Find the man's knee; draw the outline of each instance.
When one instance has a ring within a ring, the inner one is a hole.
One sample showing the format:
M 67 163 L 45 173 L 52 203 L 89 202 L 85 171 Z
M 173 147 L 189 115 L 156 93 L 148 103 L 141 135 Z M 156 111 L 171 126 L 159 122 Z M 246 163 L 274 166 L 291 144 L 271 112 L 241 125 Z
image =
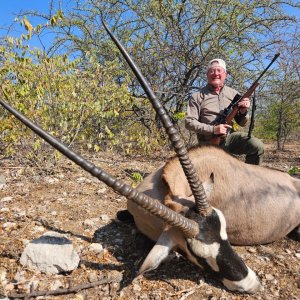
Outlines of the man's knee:
M 265 149 L 263 142 L 259 139 L 254 137 L 253 139 L 252 137 L 252 143 L 254 150 L 255 148 L 258 155 L 263 155 L 264 153 L 264 147 Z
M 249 141 L 249 145 L 248 149 L 249 149 L 248 153 L 246 155 L 246 161 L 244 162 L 251 164 L 259 165 L 261 164 L 263 160 L 264 150 L 264 145 L 262 141 L 254 137 L 252 137 Z

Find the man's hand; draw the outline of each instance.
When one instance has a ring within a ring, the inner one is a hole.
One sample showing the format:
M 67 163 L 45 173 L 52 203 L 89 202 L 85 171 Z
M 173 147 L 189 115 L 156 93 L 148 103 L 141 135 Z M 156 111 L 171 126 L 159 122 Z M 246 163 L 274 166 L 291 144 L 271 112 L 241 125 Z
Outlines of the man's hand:
M 250 102 L 249 98 L 245 98 L 237 104 L 238 108 L 239 108 L 239 112 L 242 114 L 246 114 L 248 110 L 248 109 L 250 106 Z
M 233 127 L 227 124 L 220 124 L 215 126 L 214 125 L 214 129 L 213 131 L 214 135 L 222 136 L 226 136 L 227 132 L 228 127 L 229 128 L 231 128 Z

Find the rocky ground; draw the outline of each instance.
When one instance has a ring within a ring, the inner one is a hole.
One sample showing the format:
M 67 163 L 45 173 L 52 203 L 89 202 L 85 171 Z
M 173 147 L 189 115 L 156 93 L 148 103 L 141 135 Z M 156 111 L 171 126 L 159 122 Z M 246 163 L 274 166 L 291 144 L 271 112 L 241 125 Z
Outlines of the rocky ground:
M 0 207 L 0 299 L 30 293 L 36 296 L 40 293 L 61 289 L 65 291 L 64 295 L 38 296 L 39 299 L 159 299 L 185 300 L 214 299 L 300 299 L 300 247 L 298 242 L 288 238 L 267 245 L 240 247 L 234 247 L 249 266 L 258 274 L 265 288 L 264 292 L 253 295 L 247 295 L 229 292 L 212 277 L 190 263 L 183 257 L 176 253 L 156 270 L 144 276 L 135 279 L 135 274 L 149 250 L 150 244 L 139 235 L 134 225 L 121 223 L 116 220 L 116 212 L 126 208 L 126 200 L 112 191 L 103 184 L 64 158 L 54 166 L 47 166 L 46 172 L 23 164 L 18 158 L 1 160 Z M 26 244 L 49 230 L 63 233 L 71 240 L 80 257 L 79 267 L 71 272 L 57 275 L 43 274 L 22 266 L 19 261 Z M 99 153 L 88 158 L 96 164 L 114 176 L 132 184 L 131 173 L 137 171 L 143 173 L 151 172 L 165 161 L 169 154 L 152 155 L 150 158 L 141 156 L 133 158 L 105 153 Z M 296 166 L 300 167 L 300 144 L 287 146 L 287 151 L 276 152 L 273 145 L 268 145 L 264 165 L 286 171 Z M 96 243 L 101 244 L 104 251 L 99 251 L 90 246 Z

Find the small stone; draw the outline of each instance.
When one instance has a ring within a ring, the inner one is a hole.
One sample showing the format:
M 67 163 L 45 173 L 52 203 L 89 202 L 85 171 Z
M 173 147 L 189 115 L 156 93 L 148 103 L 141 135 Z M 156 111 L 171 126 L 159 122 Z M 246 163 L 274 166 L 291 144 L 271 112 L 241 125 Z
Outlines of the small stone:
M 35 226 L 33 230 L 35 231 L 33 232 L 44 232 L 45 230 L 43 226 Z
M 14 277 L 14 280 L 18 282 L 25 281 L 26 276 L 25 275 L 25 271 L 19 271 L 21 270 L 17 271 Z
M 279 298 L 280 294 L 278 291 L 275 291 L 274 293 L 274 297 Z
M 28 239 L 23 239 L 21 240 L 24 246 L 28 245 L 30 242 Z
M 104 187 L 102 188 L 97 190 L 96 194 L 99 195 L 104 194 L 107 190 L 108 189 Z
M 99 253 L 103 252 L 104 248 L 103 247 L 100 243 L 92 243 L 88 248 L 88 250 L 99 254 Z
M 5 213 L 5 212 L 9 212 L 10 210 L 11 209 L 7 208 L 4 207 L 0 209 L 0 212 Z
M 259 252 L 263 254 L 270 255 L 274 255 L 274 250 L 272 248 L 262 245 L 259 247 Z
M 133 286 L 133 290 L 137 292 L 137 291 L 141 291 L 141 287 L 137 284 L 134 284 Z
M 33 182 L 39 182 L 41 180 L 41 176 L 35 175 L 37 176 L 33 176 L 32 179 Z
M 18 227 L 17 226 L 17 224 L 13 222 L 7 222 L 3 224 L 2 227 L 4 229 L 10 229 Z
M 0 202 L 8 202 L 12 201 L 13 198 L 9 196 L 5 197 L 0 200 Z
M 213 293 L 214 292 L 210 289 L 208 289 L 208 291 L 207 289 L 205 293 L 208 295 L 212 295 Z
M 6 180 L 4 176 L 2 175 L 0 175 L 0 185 L 4 185 L 6 182 Z
M 86 183 L 88 181 L 87 178 L 83 177 L 80 177 L 75 180 L 79 183 Z
M 14 290 L 15 286 L 14 284 L 10 283 L 6 285 L 5 288 L 6 291 L 10 291 Z
M 274 280 L 274 276 L 270 274 L 266 274 L 265 276 L 266 280 L 270 281 Z
M 89 282 L 94 282 L 98 280 L 98 277 L 96 273 L 94 272 L 92 272 L 88 274 L 88 278 Z
M 95 226 L 95 220 L 93 219 L 86 219 L 83 223 L 84 227 L 87 228 L 91 228 Z
M 57 178 L 45 177 L 44 180 L 46 183 L 53 184 L 59 181 Z
M 102 221 L 106 222 L 110 221 L 110 219 L 108 215 L 102 214 L 104 215 L 100 215 L 100 217 L 99 217 Z
M 256 253 L 257 252 L 256 248 L 252 247 L 250 249 L 249 247 L 247 251 L 250 253 Z

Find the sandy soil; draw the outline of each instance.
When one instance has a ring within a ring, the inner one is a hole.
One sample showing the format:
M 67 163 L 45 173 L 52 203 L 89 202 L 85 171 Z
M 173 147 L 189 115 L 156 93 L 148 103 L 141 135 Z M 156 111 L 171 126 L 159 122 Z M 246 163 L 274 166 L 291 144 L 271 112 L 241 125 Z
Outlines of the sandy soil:
M 126 199 L 118 195 L 94 178 L 64 158 L 55 165 L 47 165 L 44 171 L 24 164 L 18 157 L 8 159 L 1 158 L 0 175 L 5 177 L 6 184 L 0 187 L 0 299 L 13 294 L 29 293 L 31 285 L 34 291 L 45 291 L 60 288 L 68 288 L 110 277 L 113 282 L 99 285 L 64 295 L 54 296 L 42 296 L 38 299 L 187 299 L 191 300 L 204 299 L 300 299 L 300 247 L 298 242 L 288 238 L 266 245 L 246 247 L 234 247 L 252 269 L 256 271 L 266 290 L 253 296 L 229 292 L 212 277 L 187 261 L 185 258 L 176 253 L 156 270 L 133 281 L 136 273 L 143 259 L 149 251 L 150 244 L 138 233 L 133 224 L 125 224 L 116 220 L 116 212 L 126 208 Z M 20 265 L 19 260 L 26 243 L 41 236 L 45 231 L 53 230 L 64 233 L 73 243 L 81 258 L 80 266 L 70 274 L 49 275 L 32 271 Z M 85 156 L 106 171 L 130 184 L 132 180 L 130 174 L 135 171 L 146 173 L 153 171 L 166 160 L 170 153 L 165 153 L 148 157 L 138 156 L 133 158 L 106 153 L 99 153 Z M 285 152 L 274 151 L 274 145 L 268 145 L 264 165 L 286 171 L 295 166 L 300 166 L 300 145 L 290 145 Z M 95 242 L 103 245 L 104 251 L 98 254 L 90 250 L 89 246 Z

